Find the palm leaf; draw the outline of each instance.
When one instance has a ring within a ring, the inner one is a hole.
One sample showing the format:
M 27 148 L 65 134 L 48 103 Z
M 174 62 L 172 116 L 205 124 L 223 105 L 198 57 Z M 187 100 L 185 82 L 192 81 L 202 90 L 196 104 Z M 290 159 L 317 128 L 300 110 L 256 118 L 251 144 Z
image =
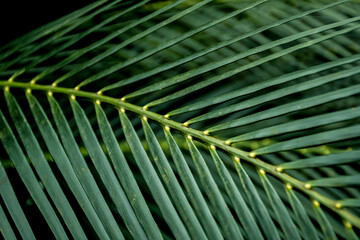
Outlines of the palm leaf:
M 4 90 L 0 112 L 1 163 L 0 168 L 0 232 L 5 239 L 25 238 L 88 239 L 302 239 L 358 239 L 360 235 L 359 111 L 360 3 L 353 1 L 265 1 L 188 1 L 112 1 L 104 0 L 95 2 L 58 20 L 48 24 L 2 47 L 0 54 L 0 85 Z

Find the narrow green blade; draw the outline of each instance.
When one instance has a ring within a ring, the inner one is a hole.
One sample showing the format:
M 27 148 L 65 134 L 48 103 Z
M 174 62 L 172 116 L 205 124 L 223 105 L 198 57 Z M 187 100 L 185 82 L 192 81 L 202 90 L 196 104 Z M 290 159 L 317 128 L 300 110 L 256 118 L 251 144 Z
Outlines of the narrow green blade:
M 139 222 L 120 184 L 113 171 L 105 154 L 102 149 L 98 140 L 84 111 L 76 100 L 70 100 L 73 111 L 75 118 L 76 123 L 78 127 L 81 137 L 90 156 L 97 170 L 115 205 L 117 210 L 124 221 L 126 225 L 133 237 L 141 239 L 147 239 L 146 235 Z M 120 238 L 124 238 L 121 234 Z
M 90 200 L 87 196 L 79 180 L 76 175 L 74 170 L 57 136 L 55 131 L 51 125 L 49 120 L 46 115 L 44 111 L 36 99 L 32 94 L 26 94 L 32 111 L 41 133 L 50 152 L 69 186 L 88 218 L 91 224 L 99 235 L 100 238 L 109 238 L 103 226 L 92 205 Z
M 324 234 L 326 239 L 336 240 L 337 238 L 332 226 L 326 216 L 321 207 L 319 203 L 315 201 L 313 205 L 313 208 L 316 214 L 316 217 Z
M 227 141 L 233 142 L 237 142 L 241 141 L 268 137 L 301 130 L 312 128 L 342 121 L 353 119 L 359 117 L 360 115 L 359 107 L 356 107 L 348 109 L 329 113 L 328 113 L 306 118 L 288 122 L 286 123 L 273 126 L 259 130 L 243 134 L 239 136 L 228 139 Z
M 197 217 L 194 212 L 185 195 L 161 147 L 155 135 L 147 121 L 143 119 L 142 123 L 145 134 L 150 151 L 156 165 L 170 194 L 176 207 L 186 226 L 188 230 L 191 237 L 195 239 L 207 239 L 207 238 L 201 226 Z
M 289 214 L 284 204 L 281 200 L 278 194 L 268 179 L 264 173 L 263 175 L 260 171 L 259 175 L 260 177 L 269 199 L 278 221 L 285 234 L 286 239 L 301 239 L 297 231 L 298 231 Z
M 75 74 L 88 67 L 91 66 L 105 58 L 115 53 L 128 45 L 145 36 L 157 30 L 170 22 L 174 19 L 168 18 L 168 19 L 152 27 L 145 30 L 134 36 L 127 39 L 123 42 L 114 46 L 103 52 L 97 55 L 93 58 L 81 64 L 77 67 L 73 69 L 59 78 L 55 81 L 57 84 L 64 81 L 69 78 Z M 166 6 L 146 16 L 119 30 L 119 31 L 124 32 L 139 24 L 148 20 L 174 7 L 185 1 L 186 0 L 178 0 L 173 2 Z M 116 36 L 120 34 L 121 33 L 116 33 Z
M 267 110 L 247 116 L 209 128 L 208 131 L 213 132 L 225 129 L 241 126 L 267 119 L 282 115 L 296 111 L 302 110 L 339 99 L 351 96 L 360 93 L 360 84 L 333 91 L 315 96 L 307 98 L 297 101 L 289 103 Z
M 358 21 L 360 17 L 355 17 L 346 20 L 327 25 L 287 37 L 279 40 L 273 41 L 268 44 L 263 45 L 224 59 L 202 66 L 166 80 L 156 83 L 126 95 L 125 97 L 128 98 L 134 97 L 146 94 L 169 87 L 182 82 L 200 74 L 207 72 L 257 53 L 270 49 L 276 46 L 290 42 L 314 33 L 324 31 L 344 25 L 353 22 Z M 195 90 L 203 88 L 241 72 L 252 67 L 259 65 L 268 61 L 306 47 L 331 38 L 354 30 L 360 27 L 360 25 L 356 25 L 320 37 L 316 39 L 287 48 L 277 53 L 272 54 L 249 64 L 227 72 L 219 76 L 216 76 L 205 81 L 193 85 L 180 91 L 182 93 L 177 92 L 172 97 L 171 95 L 162 100 L 158 100 L 159 102 L 163 102 L 183 96 Z M 152 106 L 158 105 L 158 102 L 147 105 Z
M 121 122 L 125 136 L 133 155 L 142 174 L 155 200 L 158 205 L 165 220 L 168 224 L 174 235 L 177 239 L 191 239 L 185 227 L 171 201 L 154 168 L 144 149 L 138 136 L 130 121 L 124 112 L 120 111 L 119 113 Z
M 1 218 L 0 225 L 0 232 L 5 239 L 6 240 L 15 240 L 17 239 L 14 232 L 13 231 L 9 222 L 1 205 L 0 206 L 0 220 Z
M 9 212 L 16 226 L 19 231 L 22 238 L 27 239 L 36 239 L 34 235 L 27 219 L 22 209 L 13 189 L 2 164 L 0 162 L 0 183 L 1 181 L 0 188 L 0 194 L 5 204 L 5 205 Z M 1 219 L 3 219 L 2 216 Z
M 110 40 L 117 35 L 113 33 L 108 36 L 86 47 L 76 51 L 66 58 L 58 63 L 52 66 L 47 67 L 45 70 L 34 77 L 33 80 L 36 81 L 65 66 L 69 66 L 71 62 L 75 61 L 77 59 L 87 52 L 88 52 L 100 46 Z M 77 39 L 85 36 L 108 23 L 125 14 L 149 1 L 150 0 L 145 0 L 143 1 L 138 3 L 129 8 L 125 9 L 122 11 L 110 17 L 82 34 L 81 36 L 77 37 Z
M 239 219 L 243 226 L 248 239 L 257 239 L 261 240 L 263 237 L 254 219 L 252 214 L 249 209 L 240 193 L 235 183 L 227 169 L 217 153 L 216 149 L 210 147 L 210 151 L 213 160 L 216 166 L 218 172 L 225 187 L 227 193 L 231 201 Z
M 95 210 L 99 217 L 110 238 L 113 239 L 122 234 L 115 219 L 108 206 L 97 184 L 80 151 L 77 143 L 75 139 L 63 112 L 54 97 L 50 96 L 49 95 L 48 100 L 50 103 L 52 113 L 62 142 L 65 150 L 74 169 L 87 195 L 91 201 Z
M 215 182 L 210 171 L 207 166 L 201 154 L 191 139 L 187 139 L 191 155 L 193 160 L 202 185 L 213 207 L 221 226 L 224 233 L 225 238 L 230 239 L 243 239 L 242 235 L 238 226 L 232 215 Z
M 186 189 L 190 199 L 190 201 L 193 206 L 195 211 L 199 217 L 199 219 L 203 226 L 208 238 L 223 239 L 223 237 L 213 216 L 209 209 L 207 204 L 195 179 L 179 147 L 171 133 L 170 130 L 165 128 L 165 134 L 170 150 L 171 154 L 176 166 L 181 179 Z
M 203 100 L 193 104 L 190 104 L 186 106 L 172 111 L 167 114 L 171 116 L 183 113 L 200 109 L 216 104 L 227 101 L 231 99 L 239 97 L 270 87 L 278 85 L 284 83 L 306 76 L 320 72 L 329 69 L 356 61 L 360 60 L 360 54 L 357 54 L 346 58 L 342 58 L 338 60 L 325 63 L 297 71 L 282 75 L 278 77 L 248 86 L 229 92 L 216 96 L 215 96 L 210 99 Z
M 316 230 L 307 213 L 303 205 L 297 197 L 291 186 L 289 185 L 291 187 L 286 186 L 286 192 L 293 210 L 295 212 L 296 220 L 303 233 L 302 235 L 304 239 L 311 240 L 315 240 L 319 239 L 319 237 Z
M 111 84 L 103 88 L 101 91 L 106 91 L 145 79 L 156 74 L 172 68 L 180 65 L 194 60 L 200 57 L 225 47 L 244 39 L 248 38 L 269 29 L 276 27 L 293 20 L 300 18 L 309 14 L 317 12 L 327 8 L 329 8 L 347 1 L 349 0 L 343 0 L 345 1 L 340 1 L 323 6 L 319 8 L 309 10 L 290 17 L 288 18 L 282 19 L 271 24 L 255 29 L 250 32 L 221 42 L 211 47 L 205 49 L 183 58 L 170 63 L 165 64 L 144 73 L 141 73 L 113 84 Z M 173 114 L 169 114 L 169 116 Z
M 344 226 L 345 224 L 345 229 L 346 235 L 348 240 L 359 240 L 359 237 L 357 235 L 354 231 L 351 225 L 352 224 L 345 223 Z
M 149 239 L 162 239 L 160 231 L 154 219 L 153 218 L 144 198 L 135 179 L 129 166 L 120 148 L 113 131 L 103 109 L 99 104 L 95 104 L 97 119 L 101 134 L 109 155 L 114 167 L 116 173 L 121 182 L 122 186 L 127 186 L 124 189 L 131 204 L 133 208 Z
M 344 199 L 337 202 L 340 204 L 340 206 L 345 207 L 360 207 L 360 199 L 358 198 L 356 199 Z
M 8 154 L 11 160 L 19 174 L 31 196 L 45 218 L 56 238 L 57 239 L 68 239 L 68 238 L 63 227 L 46 196 L 42 190 L 37 179 L 28 163 L 26 158 L 19 145 L 2 112 L 0 110 L 0 128 L 2 133 L 0 137 L 3 143 L 4 147 Z
M 230 105 L 221 108 L 211 112 L 202 115 L 187 121 L 190 124 L 197 122 L 216 118 L 231 113 L 263 104 L 267 102 L 275 100 L 293 94 L 315 88 L 328 83 L 355 75 L 360 73 L 360 67 L 355 67 L 348 69 L 319 77 L 305 82 L 303 82 L 279 89 L 266 94 L 263 94 L 257 97 L 252 98 Z
M 326 178 L 318 179 L 316 180 L 308 181 L 307 184 L 310 184 L 311 187 L 340 187 L 355 186 L 359 186 L 360 184 L 360 174 L 357 175 L 345 176 Z
M 270 239 L 279 240 L 280 238 L 275 226 L 269 215 L 269 214 L 256 189 L 254 185 L 246 172 L 241 165 L 239 161 L 234 161 L 234 165 L 242 183 L 242 186 L 245 192 L 251 207 L 258 221 L 260 226 L 265 233 L 271 233 L 265 237 Z
M 51 198 L 64 220 L 72 235 L 78 238 L 86 239 L 86 236 L 71 206 L 47 161 L 40 146 L 23 113 L 14 96 L 7 92 L 6 91 L 5 95 L 9 110 L 10 110 L 10 114 L 21 138 L 28 155 L 44 185 Z M 66 155 L 54 155 L 55 152 L 51 152 L 54 146 L 47 146 L 52 156 L 56 162 L 66 163 L 67 159 Z M 31 110 L 41 133 L 43 134 L 43 130 L 40 125 L 38 117 L 39 112 L 34 113 L 32 108 Z M 46 144 L 54 144 L 53 142 L 46 142 Z M 46 139 L 45 135 L 43 138 L 49 141 L 50 138 Z M 28 98 L 32 94 L 27 94 Z M 41 124 L 46 124 L 45 122 L 41 122 Z M 55 154 L 59 154 L 60 150 Z M 60 145 L 55 147 L 61 147 Z
M 314 146 L 326 143 L 333 142 L 356 137 L 360 136 L 360 125 L 354 125 L 356 126 L 347 127 L 329 131 L 327 131 L 298 138 L 293 139 L 286 141 L 273 144 L 269 146 L 258 149 L 253 152 L 257 155 L 275 152 L 285 151 L 287 150 L 304 148 L 305 147 Z
M 295 169 L 314 168 L 327 166 L 338 165 L 347 164 L 345 163 L 359 162 L 360 160 L 360 150 L 355 150 L 353 151 L 352 151 L 341 153 L 322 156 L 310 157 L 310 158 L 284 163 L 279 165 L 280 168 L 285 169 Z

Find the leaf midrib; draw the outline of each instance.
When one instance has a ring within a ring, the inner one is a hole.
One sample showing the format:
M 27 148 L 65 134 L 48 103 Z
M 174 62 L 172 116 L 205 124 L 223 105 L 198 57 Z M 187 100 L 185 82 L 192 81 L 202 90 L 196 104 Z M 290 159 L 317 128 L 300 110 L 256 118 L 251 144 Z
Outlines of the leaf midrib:
M 118 109 L 123 109 L 155 121 L 164 127 L 167 126 L 181 133 L 186 136 L 190 136 L 210 146 L 212 145 L 229 154 L 233 157 L 237 157 L 248 162 L 280 179 L 283 182 L 291 185 L 324 205 L 358 228 L 360 228 L 360 218 L 343 209 L 336 208 L 336 201 L 333 200 L 311 189 L 307 189 L 304 183 L 283 172 L 277 170 L 276 166 L 266 163 L 258 158 L 249 156 L 249 152 L 243 151 L 237 148 L 228 145 L 222 140 L 206 135 L 202 132 L 185 126 L 182 124 L 166 118 L 162 115 L 147 110 L 142 107 L 123 101 L 119 99 L 91 92 L 84 91 L 71 88 L 66 88 L 49 85 L 31 84 L 33 83 L 6 81 L 0 81 L 0 85 L 7 91 L 11 88 L 20 88 L 32 91 L 33 90 L 37 90 L 47 92 L 47 94 L 60 93 L 71 96 L 91 99 L 96 103 L 97 100 L 101 102 L 107 103 L 112 105 Z

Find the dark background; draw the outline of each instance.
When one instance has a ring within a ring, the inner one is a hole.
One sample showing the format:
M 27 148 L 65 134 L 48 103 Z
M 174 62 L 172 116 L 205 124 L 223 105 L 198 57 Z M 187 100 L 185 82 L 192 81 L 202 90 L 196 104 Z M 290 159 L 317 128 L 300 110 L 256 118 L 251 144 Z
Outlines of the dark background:
M 47 23 L 82 7 L 94 1 L 87 0 L 50 0 L 46 1 L 32 0 L 0 0 L 0 47 L 12 40 L 30 31 Z

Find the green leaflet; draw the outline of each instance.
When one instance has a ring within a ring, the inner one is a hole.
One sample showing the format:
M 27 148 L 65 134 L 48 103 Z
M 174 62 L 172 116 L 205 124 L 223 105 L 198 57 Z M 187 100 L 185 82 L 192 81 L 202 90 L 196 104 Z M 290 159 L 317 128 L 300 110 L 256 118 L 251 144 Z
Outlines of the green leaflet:
M 231 113 L 252 107 L 290 95 L 299 92 L 304 91 L 341 79 L 353 76 L 360 73 L 360 67 L 355 67 L 353 68 L 337 72 L 332 74 L 326 75 L 304 82 L 287 87 L 276 90 L 266 94 L 236 103 L 202 115 L 187 121 L 190 124 L 197 122 L 216 118 Z
M 97 119 L 101 134 L 109 155 L 111 159 L 116 173 L 120 181 L 123 186 L 128 186 L 124 190 L 134 210 L 134 211 L 143 227 L 149 239 L 162 239 L 161 233 L 148 208 L 145 200 L 143 196 L 127 162 L 119 146 L 112 129 L 101 106 L 99 104 L 95 104 Z
M 2 71 L 8 68 L 23 58 L 40 49 L 55 40 L 63 36 L 75 28 L 83 22 L 79 21 L 74 21 L 74 19 L 70 18 L 66 21 L 61 24 L 68 23 L 70 24 L 70 26 L 58 32 L 49 38 L 29 49 L 20 55 L 9 62 L 3 65 L 0 69 L 0 71 Z M 107 1 L 109 0 L 102 0 L 90 5 L 79 12 L 79 15 L 75 15 L 74 17 L 78 17 L 86 13 Z M 15 73 L 11 78 L 14 78 L 23 73 L 26 69 L 26 68 Z M 87 17 L 83 17 L 83 21 L 85 21 Z M 58 50 L 54 50 L 55 53 Z
M 359 239 L 353 229 L 351 225 L 349 226 L 348 227 L 347 223 L 345 223 L 345 230 L 347 238 L 347 239 L 352 240 L 357 240 Z
M 91 204 L 90 200 L 87 196 L 71 165 L 69 160 L 54 130 L 49 122 L 50 122 L 45 113 L 36 99 L 33 95 L 27 93 L 27 97 L 34 117 L 42 135 L 51 154 L 65 179 L 84 211 L 95 230 L 101 238 L 109 239 L 109 238 L 101 222 Z
M 0 67 L 0 84 L 12 108 L 3 103 L 0 116 L 1 162 L 9 179 L 0 172 L 1 207 L 6 216 L 0 224 L 2 230 L 6 224 L 8 238 L 31 234 L 30 226 L 36 237 L 40 223 L 48 238 L 153 239 L 225 239 L 264 239 L 312 239 L 341 238 L 356 239 L 360 225 L 358 205 L 360 196 L 358 161 L 359 145 L 359 78 L 359 4 L 353 1 L 326 1 L 321 3 L 302 0 L 245 1 L 148 1 L 104 1 L 95 3 L 2 48 Z M 21 187 L 26 188 L 38 208 L 46 221 L 39 221 L 30 215 L 22 196 Z M 311 209 L 310 198 L 315 206 L 324 205 L 323 209 Z M 31 108 L 25 99 L 24 89 Z M 129 118 L 134 114 L 141 117 Z
M 278 77 L 265 81 L 258 83 L 242 88 L 208 99 L 174 110 L 168 113 L 169 116 L 177 115 L 182 113 L 196 110 L 232 99 L 238 97 L 248 94 L 273 86 L 291 81 L 295 79 L 316 73 L 338 66 L 340 66 L 347 63 L 351 63 L 355 61 L 360 60 L 360 53 L 346 58 L 342 58 L 335 61 L 329 62 L 311 67 L 301 70 L 282 75 Z
M 165 220 L 169 225 L 170 229 L 173 231 L 174 235 L 177 239 L 191 239 L 183 223 L 177 213 L 167 194 L 165 189 L 156 173 L 154 168 L 151 163 L 131 123 L 123 111 L 119 112 L 124 133 L 127 141 L 130 147 L 137 164 L 140 169 L 151 192 L 160 209 L 163 216 Z
M 94 8 L 110 0 L 101 0 L 103 1 L 98 1 L 86 6 L 83 8 L 68 14 L 54 21 L 42 26 L 35 30 L 26 34 L 19 38 L 0 48 L 1 52 L 5 49 L 10 47 L 10 45 L 13 45 L 8 51 L 0 55 L 0 60 L 5 58 L 17 51 L 28 44 L 35 41 L 40 38 L 60 29 L 70 23 L 72 20 L 77 18 Z
M 269 199 L 273 209 L 277 217 L 277 219 L 283 230 L 287 239 L 300 239 L 300 237 L 296 230 L 297 229 L 290 216 L 286 209 L 285 205 L 284 205 L 276 191 L 270 182 L 267 178 L 265 174 L 260 173 L 259 174 L 266 192 Z
M 207 166 L 201 154 L 191 139 L 187 139 L 191 155 L 194 163 L 202 185 L 213 207 L 221 226 L 224 233 L 225 238 L 230 239 L 243 239 L 242 235 L 239 229 L 237 224 L 227 206 Z
M 148 57 L 154 54 L 170 47 L 184 40 L 189 38 L 194 35 L 209 28 L 241 13 L 246 10 L 250 9 L 268 0 L 262 0 L 254 3 L 243 9 L 237 10 L 219 19 L 210 22 L 198 28 L 188 32 L 187 33 L 168 41 L 153 49 L 147 51 L 133 58 L 110 67 L 103 71 L 85 80 L 78 85 L 80 87 L 102 78 L 108 75 L 125 67 Z M 212 1 L 213 0 L 204 0 L 181 12 L 178 16 L 174 16 L 167 20 L 172 20 L 172 18 L 176 19 L 190 13 L 195 10 Z M 111 85 L 103 90 L 108 90 L 120 86 L 124 83 L 119 82 L 119 84 L 115 83 Z
M 114 46 L 110 48 L 106 51 L 98 55 L 86 62 L 75 68 L 61 77 L 56 80 L 55 83 L 59 83 L 64 81 L 75 74 L 84 69 L 94 64 L 116 52 L 133 42 L 143 37 L 160 28 L 164 25 L 171 22 L 172 20 L 170 17 L 161 24 L 155 25 L 155 26 L 144 31 L 135 36 L 128 39 L 120 44 Z M 148 15 L 137 21 L 132 24 L 128 25 L 122 29 L 117 32 L 114 37 L 120 34 L 120 32 L 124 32 L 139 24 L 156 16 L 176 6 L 185 1 L 186 0 L 178 0 L 158 10 L 153 13 Z
M 260 226 L 265 233 L 272 233 L 266 237 L 270 239 L 280 239 L 278 232 L 275 230 L 275 226 L 268 213 L 254 185 L 249 177 L 241 165 L 239 161 L 235 160 L 234 163 L 237 172 L 239 176 L 244 190 L 248 199 L 248 202 L 253 203 L 250 205 L 256 217 L 258 222 L 261 222 Z
M 301 110 L 312 107 L 339 99 L 354 95 L 360 92 L 360 85 L 355 85 L 353 86 L 337 90 L 311 97 L 289 103 L 282 105 L 257 113 L 250 115 L 222 124 L 210 128 L 206 131 L 212 132 L 235 127 L 246 125 L 255 122 L 274 117 Z
M 86 236 L 72 208 L 54 175 L 43 154 L 39 144 L 34 135 L 22 111 L 15 98 L 10 93 L 6 92 L 5 95 L 10 111 L 12 118 L 16 125 L 18 132 L 21 137 L 27 152 L 31 161 L 35 167 L 45 187 L 63 218 L 70 231 L 75 238 L 81 238 L 86 239 Z M 68 160 L 60 145 L 56 140 L 56 136 L 54 132 L 45 132 L 49 130 L 48 127 L 45 131 L 44 126 L 49 123 L 42 119 L 40 120 L 42 114 L 39 109 L 33 109 L 35 103 L 30 101 L 32 96 L 31 94 L 27 94 L 32 113 L 37 123 L 44 140 L 45 140 L 48 148 L 51 154 L 58 166 L 61 165 L 60 169 L 63 173 L 64 169 L 68 177 L 70 177 L 69 181 L 75 181 L 75 179 L 71 168 L 68 168 Z
M 344 199 L 337 202 L 338 204 L 339 202 L 340 206 L 345 207 L 360 207 L 360 198 L 358 199 Z
M 293 210 L 294 210 L 296 216 L 296 220 L 298 224 L 298 225 L 302 231 L 302 237 L 305 239 L 312 240 L 319 239 L 319 238 L 316 231 L 314 226 L 309 217 L 308 214 L 300 201 L 293 190 L 291 185 L 287 185 L 286 188 L 286 192 Z
M 193 31 L 195 32 L 191 34 L 185 34 L 179 37 L 165 43 L 154 49 L 149 50 L 130 59 L 124 62 L 121 62 L 110 67 L 104 70 L 89 78 L 82 81 L 78 86 L 81 87 L 98 80 L 112 73 L 132 64 L 142 60 L 173 45 L 197 33 L 197 31 Z M 183 16 L 192 12 L 206 4 L 212 1 L 213 0 L 204 0 L 191 7 L 186 9 L 180 13 L 168 19 L 167 18 L 167 22 L 170 22 L 175 20 Z M 164 26 L 168 23 L 163 23 Z
M 9 222 L 1 205 L 0 206 L 0 219 L 1 217 L 0 226 L 0 231 L 5 239 L 14 240 L 16 240 L 16 237 L 13 231 Z
M 35 239 L 34 233 L 31 228 L 21 207 L 9 180 L 4 168 L 0 162 L 0 194 L 15 224 L 21 235 L 25 239 Z M 0 227 L 5 236 L 3 237 L 7 238 L 8 233 L 6 233 L 7 230 L 11 230 L 11 227 L 4 221 L 4 226 Z M 4 216 L 0 216 L 1 222 L 7 218 Z M 1 208 L 0 211 L 4 211 Z M 5 215 L 1 213 L 0 213 L 0 215 Z
M 129 202 L 110 165 L 107 158 L 100 145 L 96 137 L 86 116 L 84 111 L 78 103 L 74 100 L 70 100 L 71 104 L 79 131 L 86 148 L 97 170 L 115 205 L 117 210 L 124 221 L 126 225 L 133 237 L 137 237 L 143 239 L 147 239 L 145 233 L 142 228 Z M 123 236 L 121 235 L 118 237 L 123 238 Z
M 199 217 L 200 222 L 201 222 L 208 237 L 209 238 L 213 237 L 215 239 L 223 239 L 222 235 L 211 213 L 198 185 L 197 184 L 187 163 L 178 145 L 172 135 L 169 129 L 165 129 L 165 134 L 170 150 L 171 154 L 176 166 L 181 179 L 189 195 L 190 200 L 193 206 L 195 211 Z
M 174 203 L 188 230 L 191 237 L 195 239 L 207 239 L 207 238 L 195 214 L 182 190 L 170 165 L 156 137 L 147 121 L 147 120 L 142 119 L 142 123 L 145 134 L 150 150 L 151 154 L 158 169 L 169 192 L 172 197 Z
M 162 81 L 141 89 L 125 96 L 127 98 L 133 97 L 153 92 L 177 84 L 197 75 L 204 73 L 222 66 L 226 65 L 243 58 L 262 51 L 270 49 L 273 47 L 293 41 L 305 36 L 310 35 L 316 32 L 323 31 L 341 26 L 347 23 L 359 20 L 360 17 L 355 17 L 353 18 L 327 25 L 287 37 L 249 50 L 216 62 L 191 70 L 190 71 L 174 77 L 165 81 Z M 228 72 L 224 74 L 194 85 L 190 88 L 183 89 L 181 92 L 182 96 L 188 92 L 196 90 L 204 87 L 239 73 L 247 68 L 253 67 L 260 64 L 268 61 L 273 58 L 279 57 L 291 52 L 328 39 L 334 37 L 334 36 L 343 34 L 347 32 L 352 31 L 360 27 L 359 25 L 355 25 L 320 37 L 314 40 L 299 44 L 284 50 L 278 53 L 270 55 L 263 59 L 259 60 L 255 63 L 244 66 Z M 175 93 L 176 98 L 181 95 L 179 93 Z M 151 106 L 157 105 L 157 103 L 147 104 Z M 174 97 L 166 97 L 167 102 L 169 99 Z M 159 101 L 164 101 L 166 100 L 156 100 Z
M 326 239 L 335 240 L 337 239 L 336 235 L 327 217 L 321 208 L 321 207 L 317 201 L 315 201 L 313 205 L 313 208 L 316 214 L 317 219 L 324 234 Z
M 269 146 L 258 149 L 253 152 L 257 155 L 274 152 L 278 152 L 293 149 L 298 149 L 311 146 L 314 146 L 326 143 L 333 142 L 345 139 L 348 139 L 360 136 L 360 125 L 354 125 L 354 126 L 342 128 L 310 135 L 293 139 L 279 143 L 276 143 Z
M 110 238 L 114 238 L 121 235 L 121 233 L 116 221 L 109 208 L 85 161 L 85 160 L 80 151 L 75 140 L 68 123 L 59 105 L 53 96 L 49 96 L 48 100 L 50 104 L 52 113 L 64 148 L 67 154 L 76 174 L 92 204 L 97 214 L 101 221 L 101 224 L 96 228 L 100 228 L 99 232 L 101 233 L 101 225 L 103 225 L 105 229 Z M 104 236 L 105 238 L 108 236 Z
M 33 67 L 46 60 L 70 46 L 74 44 L 93 32 L 100 28 L 109 22 L 113 21 L 115 19 L 121 15 L 122 14 L 118 14 L 114 16 L 113 16 L 97 25 L 80 34 L 76 35 L 78 36 L 73 37 L 67 41 L 62 45 L 61 46 L 56 48 L 52 51 L 39 58 L 38 58 L 30 64 L 26 66 L 23 70 L 32 68 Z M 96 11 L 89 15 L 81 21 L 76 24 L 80 25 L 83 21 L 85 22 L 90 19 L 100 14 L 100 13 L 109 9 L 113 6 L 122 1 L 123 0 L 116 0 Z M 54 68 L 47 68 L 46 70 L 35 77 L 36 78 L 31 79 L 35 82 L 44 76 L 48 74 L 53 71 Z M 54 65 L 58 68 L 64 65 Z M 76 26 L 72 25 L 72 29 Z
M 256 224 L 252 214 L 249 209 L 240 193 L 231 176 L 216 151 L 216 149 L 210 148 L 210 152 L 213 160 L 216 166 L 218 172 L 225 186 L 227 194 L 232 202 L 239 219 L 242 224 L 247 235 L 248 239 L 264 239 L 259 229 Z
M 356 118 L 360 116 L 359 106 L 354 108 L 338 111 L 330 113 L 323 114 L 312 117 L 291 121 L 290 122 L 277 125 L 240 135 L 241 136 L 234 137 L 227 140 L 232 143 L 241 141 L 254 139 L 267 137 L 297 131 L 325 125 L 338 122 Z
M 360 185 L 360 174 L 356 175 L 346 176 L 343 176 L 317 179 L 317 180 L 308 181 L 307 184 L 310 184 L 311 187 L 338 187 L 355 186 Z
M 44 216 L 52 231 L 57 239 L 68 239 L 68 238 L 57 216 L 44 193 L 41 188 L 40 185 L 27 161 L 25 156 L 16 140 L 16 139 L 13 133 L 5 119 L 3 114 L 0 111 L 0 124 L 1 134 L 0 136 L 4 146 L 12 162 L 15 166 L 21 178 L 35 202 Z
M 312 168 L 328 166 L 334 165 L 338 165 L 355 162 L 359 162 L 360 160 L 360 152 L 359 150 L 356 150 L 352 151 L 341 153 L 322 156 L 315 157 L 311 157 L 306 159 L 303 159 L 286 163 L 280 164 L 279 167 L 283 169 L 295 169 Z
M 64 66 L 66 66 L 80 57 L 86 53 L 100 46 L 109 41 L 117 36 L 123 32 L 121 31 L 117 31 L 113 33 L 104 38 L 99 40 L 91 45 L 77 51 L 72 54 L 60 62 L 54 65 L 47 68 L 39 74 L 32 79 L 35 81 L 37 81 L 47 75 Z M 86 32 L 81 35 L 82 36 L 86 36 L 87 34 L 92 32 L 97 29 L 102 27 L 105 24 L 112 21 L 117 18 L 133 10 L 149 1 L 150 0 L 145 0 L 136 4 L 131 7 L 126 9 L 115 15 L 110 17 L 106 20 L 90 29 Z M 78 37 L 77 36 L 76 41 Z

